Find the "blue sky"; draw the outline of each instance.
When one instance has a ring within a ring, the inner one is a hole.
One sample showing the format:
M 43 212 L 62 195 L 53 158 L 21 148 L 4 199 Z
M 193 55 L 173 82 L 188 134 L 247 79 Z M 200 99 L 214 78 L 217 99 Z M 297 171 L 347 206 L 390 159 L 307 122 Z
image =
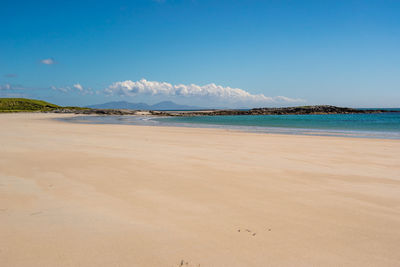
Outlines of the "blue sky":
M 400 107 L 400 1 L 339 1 L 277 1 L 160 0 L 120 1 L 2 1 L 0 6 L 0 97 L 22 96 L 42 99 L 63 105 L 85 105 L 117 100 L 153 103 L 163 100 L 172 100 L 179 103 L 206 106 L 242 107 L 247 106 L 287 106 L 309 104 L 328 104 L 357 107 Z

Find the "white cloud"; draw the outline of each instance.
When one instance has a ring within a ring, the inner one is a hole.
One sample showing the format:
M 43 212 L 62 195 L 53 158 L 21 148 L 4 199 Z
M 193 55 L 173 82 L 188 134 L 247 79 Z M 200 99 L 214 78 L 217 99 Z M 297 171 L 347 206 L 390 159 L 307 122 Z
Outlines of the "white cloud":
M 78 90 L 81 91 L 83 91 L 84 90 L 82 85 L 78 83 L 76 84 L 74 84 L 73 87 Z
M 42 59 L 40 62 L 43 64 L 50 65 L 55 64 L 55 63 L 54 59 L 50 58 L 46 58 L 48 59 Z
M 0 83 L 0 90 L 21 90 L 30 89 L 32 88 L 28 88 L 20 85 L 14 85 L 7 83 L 8 84 L 6 84 L 1 85 Z
M 59 87 L 53 86 L 49 87 L 53 90 L 58 91 L 65 93 L 77 93 L 77 92 L 82 95 L 90 95 L 94 94 L 93 90 L 90 88 L 85 89 L 81 84 L 77 83 L 71 86 Z
M 70 91 L 71 89 L 72 88 L 68 86 L 66 87 L 62 87 L 50 86 L 51 89 L 56 91 L 60 91 L 66 93 Z
M 0 91 L 0 97 L 9 98 L 27 98 L 30 97 L 26 94 L 20 93 L 11 92 L 13 93 L 3 92 Z
M 0 83 L 0 97 L 27 97 L 27 95 L 21 92 L 26 89 L 30 89 L 28 88 L 26 88 L 19 85 L 3 84 L 2 86 Z
M 10 84 L 3 84 L 5 85 L 0 85 L 0 90 L 11 90 L 11 88 L 12 88 Z
M 195 84 L 185 85 L 181 84 L 175 85 L 166 82 L 148 81 L 146 79 L 142 79 L 136 82 L 129 80 L 114 83 L 105 89 L 105 93 L 112 95 L 132 96 L 141 95 L 150 95 L 154 96 L 158 95 L 169 96 L 202 98 L 210 98 L 216 100 L 235 102 L 242 102 L 261 103 L 296 102 L 305 102 L 301 99 L 294 99 L 283 96 L 270 97 L 263 94 L 252 94 L 242 89 L 221 86 L 213 83 L 201 86 Z

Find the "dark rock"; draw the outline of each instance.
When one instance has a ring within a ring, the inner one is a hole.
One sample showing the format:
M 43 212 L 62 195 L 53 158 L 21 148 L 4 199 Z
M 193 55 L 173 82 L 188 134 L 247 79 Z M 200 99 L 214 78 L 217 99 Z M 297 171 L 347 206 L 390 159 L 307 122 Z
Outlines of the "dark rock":
M 376 113 L 395 112 L 397 111 L 375 109 L 371 110 L 340 107 L 325 105 L 321 105 L 317 106 L 304 106 L 294 107 L 272 108 L 256 108 L 248 110 L 222 110 L 200 111 L 178 112 L 165 112 L 161 115 L 174 116 L 206 116 L 229 115 L 301 115 L 324 114 L 359 114 Z
M 362 114 L 375 113 L 400 112 L 393 110 L 384 110 L 374 109 L 370 110 L 364 109 L 358 109 L 325 105 L 319 105 L 315 106 L 304 106 L 294 107 L 272 108 L 256 108 L 248 110 L 236 110 L 232 109 L 216 110 L 180 111 L 159 111 L 151 110 L 145 111 L 141 110 L 119 109 L 110 109 L 72 108 L 58 108 L 47 112 L 82 114 L 87 115 L 91 114 L 104 115 L 143 115 L 143 112 L 155 116 L 209 116 L 230 115 L 234 116 L 239 115 L 301 115 L 324 114 Z

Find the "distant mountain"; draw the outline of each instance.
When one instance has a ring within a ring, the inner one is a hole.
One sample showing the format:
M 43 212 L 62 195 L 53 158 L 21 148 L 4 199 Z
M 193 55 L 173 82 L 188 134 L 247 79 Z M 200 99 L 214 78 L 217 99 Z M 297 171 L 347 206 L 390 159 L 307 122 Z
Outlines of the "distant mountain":
M 149 105 L 145 103 L 133 103 L 125 101 L 112 101 L 114 102 L 109 102 L 101 104 L 91 105 L 87 106 L 88 108 L 101 109 L 120 109 L 143 110 L 199 110 L 206 109 L 201 107 L 195 106 L 183 105 L 177 104 L 171 101 L 163 101 L 153 105 Z
M 150 106 L 148 104 L 144 103 L 133 103 L 125 101 L 115 101 L 111 102 L 107 102 L 107 103 L 91 105 L 87 106 L 88 108 L 101 109 L 120 109 L 145 110 L 149 110 L 150 108 Z
M 150 106 L 150 109 L 155 110 L 197 110 L 204 109 L 204 108 L 196 106 L 183 105 L 177 104 L 171 101 L 164 101 Z

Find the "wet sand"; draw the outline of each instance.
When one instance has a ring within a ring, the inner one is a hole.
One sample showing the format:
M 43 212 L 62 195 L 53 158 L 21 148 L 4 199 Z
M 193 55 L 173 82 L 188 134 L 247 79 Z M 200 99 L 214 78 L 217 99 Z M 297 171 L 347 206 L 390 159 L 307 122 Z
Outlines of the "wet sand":
M 0 266 L 269 266 L 400 266 L 400 140 L 389 140 L 243 133 L 228 130 L 118 125 L 96 125 L 74 124 L 51 119 L 69 114 L 0 114 Z

